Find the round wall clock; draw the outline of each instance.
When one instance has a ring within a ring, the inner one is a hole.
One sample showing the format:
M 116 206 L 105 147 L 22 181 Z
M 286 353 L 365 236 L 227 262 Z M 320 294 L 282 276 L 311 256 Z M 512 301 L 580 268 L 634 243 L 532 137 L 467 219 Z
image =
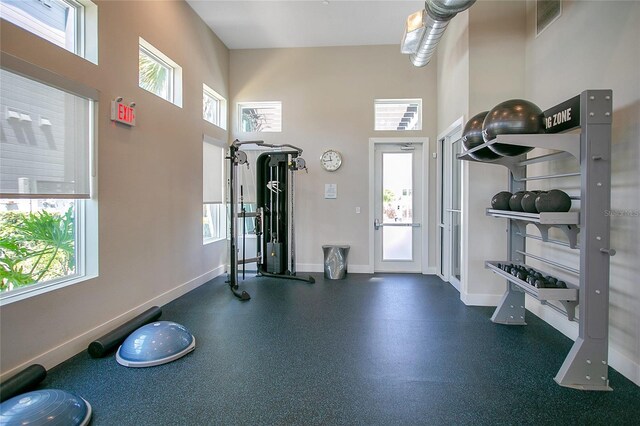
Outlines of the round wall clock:
M 320 161 L 322 167 L 326 170 L 331 172 L 339 169 L 342 163 L 342 155 L 337 151 L 331 149 L 324 152 L 321 157 Z

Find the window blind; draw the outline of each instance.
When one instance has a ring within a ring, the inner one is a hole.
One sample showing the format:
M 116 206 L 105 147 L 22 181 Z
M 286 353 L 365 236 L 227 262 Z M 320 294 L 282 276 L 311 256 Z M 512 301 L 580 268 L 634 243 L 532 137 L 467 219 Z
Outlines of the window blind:
M 11 72 L 1 68 L 0 75 L 0 198 L 58 198 L 81 199 L 90 197 L 90 162 L 92 122 L 92 101 Z
M 206 140 L 203 143 L 203 203 L 207 204 L 223 202 L 224 172 L 224 155 L 225 149 Z

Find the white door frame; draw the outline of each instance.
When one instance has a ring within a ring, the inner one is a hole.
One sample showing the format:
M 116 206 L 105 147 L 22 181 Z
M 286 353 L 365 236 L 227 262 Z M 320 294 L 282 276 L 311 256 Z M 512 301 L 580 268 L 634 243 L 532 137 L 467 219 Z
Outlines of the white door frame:
M 375 261 L 374 240 L 375 242 L 374 225 L 375 169 L 375 144 L 397 144 L 399 145 L 408 143 L 415 144 L 420 144 L 422 147 L 422 169 L 418 175 L 422 183 L 422 209 L 420 217 L 415 219 L 421 223 L 422 250 L 421 267 L 421 272 L 426 275 L 428 268 L 428 244 L 429 240 L 428 211 L 428 191 L 429 163 L 428 159 L 429 145 L 429 137 L 390 137 L 388 138 L 369 138 L 369 207 L 368 211 L 369 241 L 369 273 L 374 273 Z
M 437 232 L 436 243 L 436 274 L 445 281 L 451 283 L 459 292 L 461 284 L 456 278 L 451 276 L 450 270 L 451 266 L 450 252 L 444 252 L 444 249 L 450 249 L 450 244 L 446 244 L 446 247 L 442 247 L 440 224 L 444 221 L 441 216 L 443 193 L 443 186 L 449 182 L 451 178 L 445 177 L 441 164 L 443 163 L 445 154 L 442 150 L 442 140 L 448 141 L 452 143 L 456 141 L 451 138 L 457 133 L 461 134 L 465 123 L 463 116 L 456 120 L 444 131 L 438 135 L 437 142 L 437 155 L 438 159 L 437 163 L 436 182 L 437 191 L 436 208 L 436 228 Z M 460 246 L 461 254 L 460 265 L 462 270 L 465 261 L 465 257 Z M 447 273 L 441 275 L 440 264 L 444 264 L 444 269 Z M 461 232 L 463 232 L 463 225 L 461 221 Z

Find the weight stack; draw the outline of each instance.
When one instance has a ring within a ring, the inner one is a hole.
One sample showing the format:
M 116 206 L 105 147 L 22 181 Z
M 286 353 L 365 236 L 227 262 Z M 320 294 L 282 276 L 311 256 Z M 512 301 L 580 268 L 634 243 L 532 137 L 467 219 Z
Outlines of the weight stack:
M 283 243 L 267 243 L 267 251 L 266 255 L 267 265 L 267 272 L 274 274 L 283 274 L 284 270 L 282 259 L 282 255 Z

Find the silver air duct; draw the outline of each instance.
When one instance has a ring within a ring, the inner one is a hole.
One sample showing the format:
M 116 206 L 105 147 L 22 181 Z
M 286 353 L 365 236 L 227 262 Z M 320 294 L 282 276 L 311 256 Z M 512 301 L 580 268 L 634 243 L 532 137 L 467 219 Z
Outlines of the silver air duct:
M 418 67 L 422 67 L 428 64 L 450 20 L 457 14 L 471 7 L 476 0 L 425 0 L 425 9 L 414 13 L 407 18 L 406 26 L 401 45 L 401 52 L 407 54 L 411 54 L 411 62 Z

